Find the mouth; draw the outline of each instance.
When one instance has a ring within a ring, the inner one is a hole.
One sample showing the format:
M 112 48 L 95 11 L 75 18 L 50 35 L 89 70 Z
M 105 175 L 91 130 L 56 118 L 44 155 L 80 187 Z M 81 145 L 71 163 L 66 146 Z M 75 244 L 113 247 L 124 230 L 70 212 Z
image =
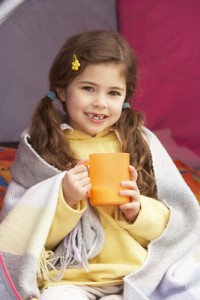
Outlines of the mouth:
M 95 121 L 101 121 L 105 119 L 106 118 L 108 117 L 104 114 L 92 113 L 86 113 L 86 115 L 90 120 Z

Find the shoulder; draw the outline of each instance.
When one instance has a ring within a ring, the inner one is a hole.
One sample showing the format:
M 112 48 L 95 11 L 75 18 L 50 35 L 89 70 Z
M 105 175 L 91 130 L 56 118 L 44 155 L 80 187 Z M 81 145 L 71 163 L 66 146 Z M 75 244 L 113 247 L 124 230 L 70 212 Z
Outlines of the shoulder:
M 60 174 L 58 173 L 62 172 L 53 166 L 48 164 L 31 146 L 30 141 L 29 129 L 27 129 L 22 132 L 16 157 L 12 165 L 11 170 L 12 176 L 14 180 L 24 186 L 24 184 L 28 188 L 33 185 L 55 175 Z

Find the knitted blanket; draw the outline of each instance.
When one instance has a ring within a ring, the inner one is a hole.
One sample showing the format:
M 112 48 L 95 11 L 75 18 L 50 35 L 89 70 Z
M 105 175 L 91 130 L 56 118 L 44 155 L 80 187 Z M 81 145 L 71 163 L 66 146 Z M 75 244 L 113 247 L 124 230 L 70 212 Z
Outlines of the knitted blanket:
M 156 178 L 159 200 L 163 202 L 170 208 L 171 212 L 169 223 L 163 234 L 149 245 L 147 258 L 143 267 L 135 273 L 129 275 L 124 278 L 124 300 L 135 299 L 139 300 L 150 299 L 154 300 L 161 299 L 181 299 L 197 299 L 200 294 L 200 253 L 199 249 L 200 239 L 199 229 L 200 225 L 200 209 L 195 197 L 185 182 L 167 153 L 158 140 L 149 130 L 144 129 L 151 150 L 154 170 Z M 29 134 L 26 130 L 22 135 L 17 155 L 11 169 L 12 175 L 12 180 L 9 186 L 0 215 L 0 249 L 12 279 L 23 299 L 27 300 L 40 295 L 37 286 L 37 276 L 40 272 L 40 257 L 53 220 L 58 198 L 59 189 L 65 172 L 61 172 L 48 164 L 38 156 L 28 143 Z M 71 233 L 69 240 L 76 239 L 76 231 L 82 234 L 84 251 L 87 259 L 97 255 L 101 249 L 103 242 L 103 234 L 101 226 L 88 205 L 87 213 L 82 218 L 78 225 L 80 231 L 75 228 Z M 78 246 L 78 256 L 83 257 Z
M 193 300 L 199 299 L 200 295 L 200 233 L 199 229 L 200 221 L 200 209 L 198 203 L 176 168 L 171 159 L 157 138 L 148 130 L 145 131 L 148 139 L 151 151 L 156 179 L 159 199 L 167 204 L 171 211 L 170 219 L 167 227 L 163 234 L 149 245 L 148 250 L 148 255 L 144 266 L 138 271 L 125 277 L 124 299 L 129 300 L 133 299 L 142 300 L 150 299 L 155 300 L 165 299 L 166 300 Z

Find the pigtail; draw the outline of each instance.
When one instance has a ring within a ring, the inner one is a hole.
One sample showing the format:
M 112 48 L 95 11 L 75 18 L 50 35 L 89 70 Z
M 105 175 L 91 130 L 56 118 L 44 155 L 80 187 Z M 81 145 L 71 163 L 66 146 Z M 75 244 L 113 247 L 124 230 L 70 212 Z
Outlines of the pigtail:
M 39 103 L 33 116 L 30 131 L 30 142 L 35 151 L 46 161 L 60 170 L 65 170 L 75 166 L 76 162 L 73 153 L 65 136 L 60 126 L 62 119 L 61 115 L 54 106 L 52 102 L 49 98 L 45 96 Z
M 144 116 L 139 111 L 128 109 L 123 109 L 122 113 L 120 118 L 116 124 L 116 128 L 120 135 L 122 142 L 122 151 L 125 152 L 130 153 L 130 163 L 137 169 L 138 175 L 137 183 L 141 194 L 144 195 L 155 198 L 157 198 L 156 192 L 156 188 L 155 179 L 153 171 L 151 155 L 149 147 L 144 137 L 143 130 L 144 120 Z

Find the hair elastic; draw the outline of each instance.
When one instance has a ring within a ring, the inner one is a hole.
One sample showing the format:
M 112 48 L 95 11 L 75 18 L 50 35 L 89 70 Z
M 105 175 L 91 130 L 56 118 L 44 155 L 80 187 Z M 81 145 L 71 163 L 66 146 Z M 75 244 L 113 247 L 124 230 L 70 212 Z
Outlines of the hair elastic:
M 45 95 L 45 96 L 49 98 L 53 101 L 56 99 L 56 94 L 53 92 L 49 90 Z
M 130 104 L 128 102 L 124 102 L 126 103 L 123 103 L 122 109 L 130 109 Z

